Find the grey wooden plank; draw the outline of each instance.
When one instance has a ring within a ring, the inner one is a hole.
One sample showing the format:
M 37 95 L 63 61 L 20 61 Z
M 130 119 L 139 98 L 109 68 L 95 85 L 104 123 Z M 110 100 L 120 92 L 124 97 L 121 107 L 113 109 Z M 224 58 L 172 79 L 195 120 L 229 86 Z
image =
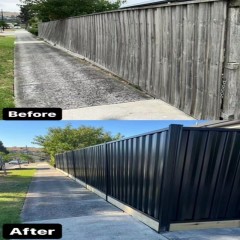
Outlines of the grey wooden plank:
M 222 87 L 223 91 L 223 110 L 222 117 L 229 120 L 236 119 L 240 119 L 240 61 L 240 46 L 239 48 L 240 30 L 239 20 L 240 8 L 230 8 L 228 12 L 227 32 L 226 55 L 226 59 L 224 73 L 224 79 L 225 83 Z
M 197 28 L 198 34 L 197 45 L 196 66 L 196 100 L 193 113 L 194 115 L 197 119 L 201 119 L 202 117 L 202 111 L 204 108 L 204 101 L 206 89 L 205 90 L 206 75 L 207 67 L 206 69 L 207 55 L 207 50 L 206 43 L 207 41 L 209 14 L 208 10 L 209 6 L 208 4 L 202 4 L 199 6 L 198 13 L 198 21 Z
M 190 115 L 193 113 L 191 111 L 193 99 L 192 91 L 193 83 L 193 77 L 194 57 L 194 42 L 195 28 L 194 30 L 195 22 L 195 10 L 194 5 L 188 5 L 187 8 L 187 32 L 186 30 L 187 35 L 186 40 L 187 38 L 186 55 L 186 75 L 185 94 L 185 99 L 184 112 Z
M 154 91 L 154 95 L 159 98 L 161 95 L 160 96 L 161 80 L 160 76 L 161 68 L 161 52 L 160 54 L 161 49 L 160 44 L 161 46 L 161 38 L 162 32 L 161 25 L 162 27 L 161 20 L 161 10 L 159 9 L 157 9 L 155 15 L 155 20 L 154 18 L 155 26 L 154 24 L 155 32 L 155 48 L 156 54 L 154 72 L 155 70 L 154 77 L 154 85 L 153 87 Z
M 125 32 L 124 19 L 123 12 L 121 12 L 119 13 L 120 17 L 119 15 L 120 21 L 120 26 L 121 32 L 120 36 L 121 40 L 121 46 L 120 44 L 121 49 L 119 49 L 120 51 L 119 63 L 120 67 L 119 74 L 121 77 L 124 77 L 124 68 L 123 70 L 124 62 L 125 50 L 124 46 L 125 38 Z

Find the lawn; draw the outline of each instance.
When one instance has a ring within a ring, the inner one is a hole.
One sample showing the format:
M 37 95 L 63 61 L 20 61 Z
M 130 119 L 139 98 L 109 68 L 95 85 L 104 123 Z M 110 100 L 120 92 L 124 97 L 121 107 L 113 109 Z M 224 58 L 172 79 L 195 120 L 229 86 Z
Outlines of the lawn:
M 8 107 L 14 107 L 13 87 L 14 81 L 14 45 L 15 37 L 11 36 L 0 36 L 0 121 L 2 118 L 2 109 Z
M 2 240 L 2 224 L 7 223 L 21 223 L 20 215 L 24 202 L 26 194 L 28 190 L 29 185 L 35 172 L 35 169 L 21 169 L 19 170 L 8 170 L 7 176 L 3 176 L 0 172 L 0 239 Z

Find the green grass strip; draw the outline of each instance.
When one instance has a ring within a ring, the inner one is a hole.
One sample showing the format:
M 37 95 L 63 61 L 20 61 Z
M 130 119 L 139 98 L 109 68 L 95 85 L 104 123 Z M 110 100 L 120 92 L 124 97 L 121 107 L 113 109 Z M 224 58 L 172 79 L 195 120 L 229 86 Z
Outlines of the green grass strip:
M 2 118 L 2 109 L 4 108 L 11 107 L 15 107 L 14 102 L 13 90 L 14 78 L 14 45 L 15 37 L 13 36 L 0 36 L 0 121 Z
M 8 170 L 7 176 L 3 176 L 0 172 L 0 239 L 2 240 L 2 225 L 5 223 L 21 223 L 20 215 L 28 189 L 29 185 L 36 170 L 34 169 L 21 169 L 19 170 Z

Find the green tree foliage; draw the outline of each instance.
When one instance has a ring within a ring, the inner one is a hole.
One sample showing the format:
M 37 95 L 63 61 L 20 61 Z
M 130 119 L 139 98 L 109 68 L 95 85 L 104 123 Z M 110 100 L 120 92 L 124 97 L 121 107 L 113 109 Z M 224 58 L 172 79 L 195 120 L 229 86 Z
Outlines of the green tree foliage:
M 3 28 L 7 28 L 9 26 L 6 22 L 1 20 L 0 23 L 0 27 Z
M 34 17 L 34 14 L 32 10 L 31 9 L 32 4 L 29 4 L 25 5 L 20 5 L 20 15 L 17 17 L 21 19 L 21 22 L 27 25 L 28 25 L 29 21 Z
M 96 128 L 92 127 L 82 126 L 76 129 L 69 125 L 64 128 L 49 128 L 48 133 L 44 136 L 36 136 L 33 141 L 34 144 L 37 144 L 43 147 L 45 153 L 49 154 L 51 158 L 52 165 L 55 161 L 55 155 L 67 151 L 83 148 L 90 146 L 99 144 L 119 139 L 123 137 L 120 133 L 115 136 L 112 136 L 111 133 L 107 132 L 102 128 Z
M 100 12 L 114 10 L 119 8 L 124 1 L 122 0 L 108 1 L 110 0 L 21 0 L 22 4 L 21 11 L 21 15 L 25 16 L 29 14 L 24 13 L 23 10 L 26 10 L 30 13 L 35 15 L 38 19 L 42 21 L 46 21 L 62 19 L 69 17 L 82 15 Z
M 0 152 L 2 152 L 6 154 L 10 153 L 9 152 L 3 144 L 2 140 L 1 142 L 0 140 Z
M 6 153 L 1 151 L 0 154 L 0 158 L 5 162 L 7 162 L 13 160 L 23 160 L 31 162 L 33 160 L 32 156 L 26 155 L 28 154 L 18 153 Z

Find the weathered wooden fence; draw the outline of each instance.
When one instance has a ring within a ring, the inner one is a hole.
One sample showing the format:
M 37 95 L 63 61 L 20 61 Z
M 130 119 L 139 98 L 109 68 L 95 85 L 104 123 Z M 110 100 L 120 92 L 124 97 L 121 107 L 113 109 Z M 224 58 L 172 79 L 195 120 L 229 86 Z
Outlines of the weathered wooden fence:
M 239 45 L 240 29 L 239 19 L 240 7 L 239 1 L 213 0 L 198 0 L 190 2 L 164 4 L 145 8 L 131 9 L 90 15 L 62 20 L 43 23 L 39 24 L 39 37 L 83 56 L 131 83 L 138 86 L 150 94 L 165 101 L 198 119 L 221 119 L 240 118 L 240 109 L 239 105 L 240 95 L 240 49 Z
M 178 125 L 170 125 L 169 129 L 149 133 L 125 139 L 65 153 L 56 156 L 56 166 L 73 177 L 82 184 L 97 193 L 108 201 L 138 218 L 157 231 L 174 230 L 188 228 L 240 226 L 240 130 L 233 129 L 203 128 L 189 128 Z

